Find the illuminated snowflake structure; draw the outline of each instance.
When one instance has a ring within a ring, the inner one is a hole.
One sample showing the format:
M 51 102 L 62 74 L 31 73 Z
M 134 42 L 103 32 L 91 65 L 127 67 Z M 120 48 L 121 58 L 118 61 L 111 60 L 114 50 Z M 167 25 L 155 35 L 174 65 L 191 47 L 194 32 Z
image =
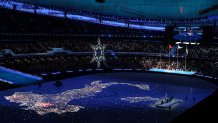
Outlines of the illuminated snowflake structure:
M 99 69 L 100 65 L 101 62 L 106 60 L 104 53 L 104 51 L 106 47 L 106 45 L 101 44 L 101 42 L 99 38 L 98 37 L 97 43 L 99 44 L 95 45 L 91 45 L 91 47 L 93 51 L 94 52 L 93 57 L 91 61 L 92 62 L 97 62 L 97 66 Z

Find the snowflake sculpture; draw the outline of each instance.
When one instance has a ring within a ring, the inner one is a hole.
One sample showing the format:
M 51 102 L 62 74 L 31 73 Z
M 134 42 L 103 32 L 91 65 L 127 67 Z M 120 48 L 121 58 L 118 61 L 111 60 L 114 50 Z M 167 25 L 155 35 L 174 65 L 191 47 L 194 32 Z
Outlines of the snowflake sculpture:
M 104 51 L 106 47 L 106 45 L 101 44 L 101 42 L 99 38 L 98 37 L 97 43 L 99 44 L 95 45 L 91 45 L 91 47 L 93 51 L 94 52 L 93 57 L 91 61 L 92 62 L 97 62 L 97 66 L 99 69 L 100 65 L 101 62 L 106 60 L 104 53 Z

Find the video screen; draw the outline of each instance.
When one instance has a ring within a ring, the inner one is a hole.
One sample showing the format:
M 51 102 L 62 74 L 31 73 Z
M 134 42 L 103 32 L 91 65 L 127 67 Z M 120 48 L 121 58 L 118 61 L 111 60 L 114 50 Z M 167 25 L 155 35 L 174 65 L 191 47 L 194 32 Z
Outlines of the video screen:
M 173 30 L 176 32 L 178 33 L 176 34 L 185 34 L 187 36 L 201 35 L 200 36 L 203 34 L 203 29 L 200 27 L 177 27 Z

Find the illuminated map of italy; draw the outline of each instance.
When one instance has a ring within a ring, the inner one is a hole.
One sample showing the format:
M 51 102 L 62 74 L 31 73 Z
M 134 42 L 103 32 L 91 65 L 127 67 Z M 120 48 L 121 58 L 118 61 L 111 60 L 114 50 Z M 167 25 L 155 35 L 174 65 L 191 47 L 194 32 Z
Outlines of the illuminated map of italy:
M 95 96 L 95 94 L 102 92 L 103 89 L 113 85 L 125 85 L 138 88 L 138 89 L 145 90 L 149 90 L 149 86 L 145 84 L 139 84 L 121 83 L 113 82 L 103 83 L 100 81 L 94 81 L 89 85 L 85 85 L 85 87 L 78 89 L 74 89 L 65 91 L 61 93 L 53 94 L 37 94 L 30 92 L 15 92 L 13 95 L 9 96 L 5 96 L 5 99 L 11 102 L 13 102 L 18 103 L 20 107 L 21 106 L 26 110 L 33 110 L 40 115 L 42 115 L 50 113 L 55 113 L 60 114 L 68 112 L 76 112 L 85 107 L 78 105 L 70 105 L 67 103 L 75 99 L 79 99 L 86 98 L 91 96 Z

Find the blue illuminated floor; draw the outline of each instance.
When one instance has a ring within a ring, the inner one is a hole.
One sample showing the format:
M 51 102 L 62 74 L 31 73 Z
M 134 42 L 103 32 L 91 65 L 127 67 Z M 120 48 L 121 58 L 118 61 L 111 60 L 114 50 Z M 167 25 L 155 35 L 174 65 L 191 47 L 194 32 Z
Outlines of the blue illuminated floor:
M 182 76 L 160 74 L 158 73 L 144 73 L 123 72 L 119 73 L 110 73 L 90 75 L 83 76 L 69 79 L 61 80 L 63 86 L 55 86 L 55 82 L 46 83 L 39 86 L 36 85 L 22 88 L 0 92 L 0 121 L 11 123 L 23 123 L 21 122 L 30 123 L 49 123 L 47 122 L 56 123 L 62 122 L 67 123 L 120 123 L 167 123 L 208 96 L 216 90 L 216 86 L 204 80 Z M 176 100 L 179 100 L 179 103 L 170 107 L 170 111 L 168 108 L 156 108 L 154 105 L 167 97 L 172 97 Z
M 38 81 L 42 80 L 42 78 L 40 77 L 35 76 L 28 74 L 17 71 L 3 67 L 0 66 L 0 80 L 4 82 L 6 82 L 12 84 L 26 85 L 31 84 Z

